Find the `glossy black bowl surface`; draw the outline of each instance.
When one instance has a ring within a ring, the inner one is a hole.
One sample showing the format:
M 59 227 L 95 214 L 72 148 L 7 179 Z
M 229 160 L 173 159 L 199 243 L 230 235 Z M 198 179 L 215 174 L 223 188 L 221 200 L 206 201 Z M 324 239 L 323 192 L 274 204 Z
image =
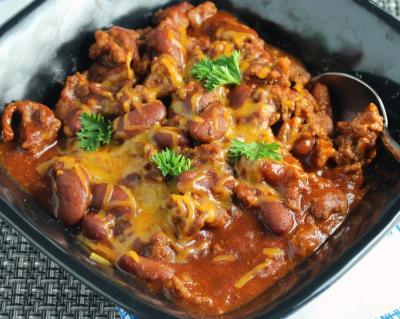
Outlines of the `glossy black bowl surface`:
M 314 75 L 324 71 L 343 71 L 357 75 L 373 87 L 380 95 L 387 109 L 392 135 L 399 137 L 400 119 L 400 22 L 368 1 L 364 0 L 248 0 L 224 1 L 216 1 L 219 8 L 229 11 L 254 28 L 269 42 L 289 52 L 301 60 Z M 37 1 L 0 29 L 0 105 L 19 99 L 31 99 L 53 106 L 57 100 L 65 77 L 77 71 L 86 69 L 90 62 L 87 54 L 95 29 L 115 25 L 134 28 L 149 25 L 151 13 L 156 9 L 167 5 L 168 1 L 93 0 L 77 1 Z M 241 308 L 219 318 L 279 318 L 297 309 L 328 287 L 368 251 L 398 219 L 400 207 L 400 164 L 391 159 L 384 149 L 380 147 L 377 158 L 367 172 L 368 181 L 373 186 L 360 205 L 330 239 L 311 257 L 255 300 Z M 132 279 L 112 269 L 94 264 L 88 257 L 88 253 L 76 241 L 71 232 L 58 223 L 1 170 L 0 173 L 0 210 L 3 216 L 36 245 L 59 264 L 92 288 L 140 318 L 188 318 L 192 317 L 160 297 L 148 295 L 140 285 Z

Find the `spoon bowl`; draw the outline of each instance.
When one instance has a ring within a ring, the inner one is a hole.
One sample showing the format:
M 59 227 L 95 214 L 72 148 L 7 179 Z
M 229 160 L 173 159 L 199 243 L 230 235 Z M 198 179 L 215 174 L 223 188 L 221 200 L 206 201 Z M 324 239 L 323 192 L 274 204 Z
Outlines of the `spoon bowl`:
M 374 89 L 361 80 L 349 74 L 336 72 L 327 72 L 314 77 L 311 81 L 311 85 L 315 85 L 317 83 L 325 84 L 329 89 L 333 107 L 333 121 L 351 121 L 359 114 L 360 114 L 369 103 L 374 103 L 378 108 L 382 117 L 383 117 L 384 129 L 382 136 L 382 142 L 385 147 L 396 160 L 400 161 L 400 146 L 391 136 L 388 129 L 388 119 L 384 105 L 381 99 Z

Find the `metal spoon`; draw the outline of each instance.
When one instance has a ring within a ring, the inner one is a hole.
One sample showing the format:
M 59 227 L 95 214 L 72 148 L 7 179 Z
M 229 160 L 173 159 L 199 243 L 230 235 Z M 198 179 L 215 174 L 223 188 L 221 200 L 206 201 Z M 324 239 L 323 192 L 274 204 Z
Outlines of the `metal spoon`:
M 388 119 L 384 105 L 378 94 L 367 84 L 361 80 L 355 77 L 345 73 L 327 72 L 328 73 L 323 73 L 313 78 L 311 84 L 321 83 L 326 85 L 329 89 L 332 102 L 335 120 L 350 121 L 354 119 L 369 103 L 373 103 L 380 109 L 380 113 L 383 118 L 384 124 L 384 130 L 382 136 L 382 141 L 385 147 L 396 160 L 400 161 L 400 146 L 390 135 L 388 128 Z

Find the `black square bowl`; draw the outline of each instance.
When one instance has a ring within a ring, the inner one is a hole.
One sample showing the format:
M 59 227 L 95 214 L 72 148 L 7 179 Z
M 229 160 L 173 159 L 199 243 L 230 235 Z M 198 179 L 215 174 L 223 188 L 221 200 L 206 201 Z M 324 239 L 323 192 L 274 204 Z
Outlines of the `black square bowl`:
M 370 84 L 380 95 L 387 109 L 392 134 L 397 135 L 400 124 L 400 22 L 366 0 L 250 0 L 222 1 L 216 3 L 219 8 L 229 11 L 259 32 L 264 39 L 299 58 L 313 74 L 325 71 L 342 71 L 354 74 Z M 151 13 L 156 9 L 168 5 L 168 1 L 158 0 L 131 1 L 127 0 L 98 0 L 70 1 L 56 0 L 35 2 L 12 20 L 0 28 L 0 105 L 18 99 L 30 99 L 54 106 L 66 76 L 79 70 L 83 70 L 89 66 L 88 49 L 92 42 L 95 29 L 115 25 L 134 28 L 149 25 Z M 398 219 L 400 207 L 400 165 L 381 148 L 376 159 L 367 172 L 373 186 L 358 208 L 352 212 L 343 224 L 317 252 L 256 299 L 239 309 L 219 317 L 224 319 L 245 318 L 273 318 L 282 317 L 300 307 L 327 288 L 368 251 Z M 113 269 L 94 264 L 88 257 L 87 251 L 80 246 L 71 233 L 60 224 L 2 171 L 0 175 L 0 211 L 5 218 L 51 258 L 90 287 L 140 318 L 190 318 L 194 317 L 161 298 L 147 294 L 135 280 Z

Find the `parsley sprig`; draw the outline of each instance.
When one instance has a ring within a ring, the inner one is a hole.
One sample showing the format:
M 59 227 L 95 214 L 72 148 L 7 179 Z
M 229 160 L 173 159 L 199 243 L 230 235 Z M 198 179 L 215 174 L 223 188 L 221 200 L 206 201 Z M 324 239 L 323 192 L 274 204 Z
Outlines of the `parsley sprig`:
M 234 139 L 231 144 L 230 151 L 230 158 L 232 163 L 236 163 L 242 156 L 251 160 L 257 160 L 263 158 L 269 158 L 273 160 L 282 160 L 282 154 L 278 151 L 280 146 L 276 143 L 245 143 L 238 140 Z
M 84 151 L 89 152 L 95 151 L 97 149 L 102 145 L 109 144 L 111 139 L 113 130 L 112 123 L 104 118 L 101 114 L 87 113 L 83 113 L 80 118 L 81 124 L 81 130 L 76 134 L 79 142 L 78 146 L 84 150 Z
M 160 152 L 159 152 L 152 156 L 152 160 L 156 165 L 163 175 L 164 176 L 170 175 L 171 176 L 177 176 L 183 172 L 190 170 L 191 166 L 191 160 L 183 155 L 176 153 L 172 150 L 168 148 Z
M 231 56 L 223 56 L 215 60 L 210 60 L 208 57 L 200 61 L 193 66 L 191 73 L 194 78 L 204 81 L 204 87 L 209 91 L 213 91 L 217 87 L 222 85 L 233 84 L 240 84 L 242 80 L 242 76 L 239 68 L 240 52 L 238 51 L 234 51 Z

